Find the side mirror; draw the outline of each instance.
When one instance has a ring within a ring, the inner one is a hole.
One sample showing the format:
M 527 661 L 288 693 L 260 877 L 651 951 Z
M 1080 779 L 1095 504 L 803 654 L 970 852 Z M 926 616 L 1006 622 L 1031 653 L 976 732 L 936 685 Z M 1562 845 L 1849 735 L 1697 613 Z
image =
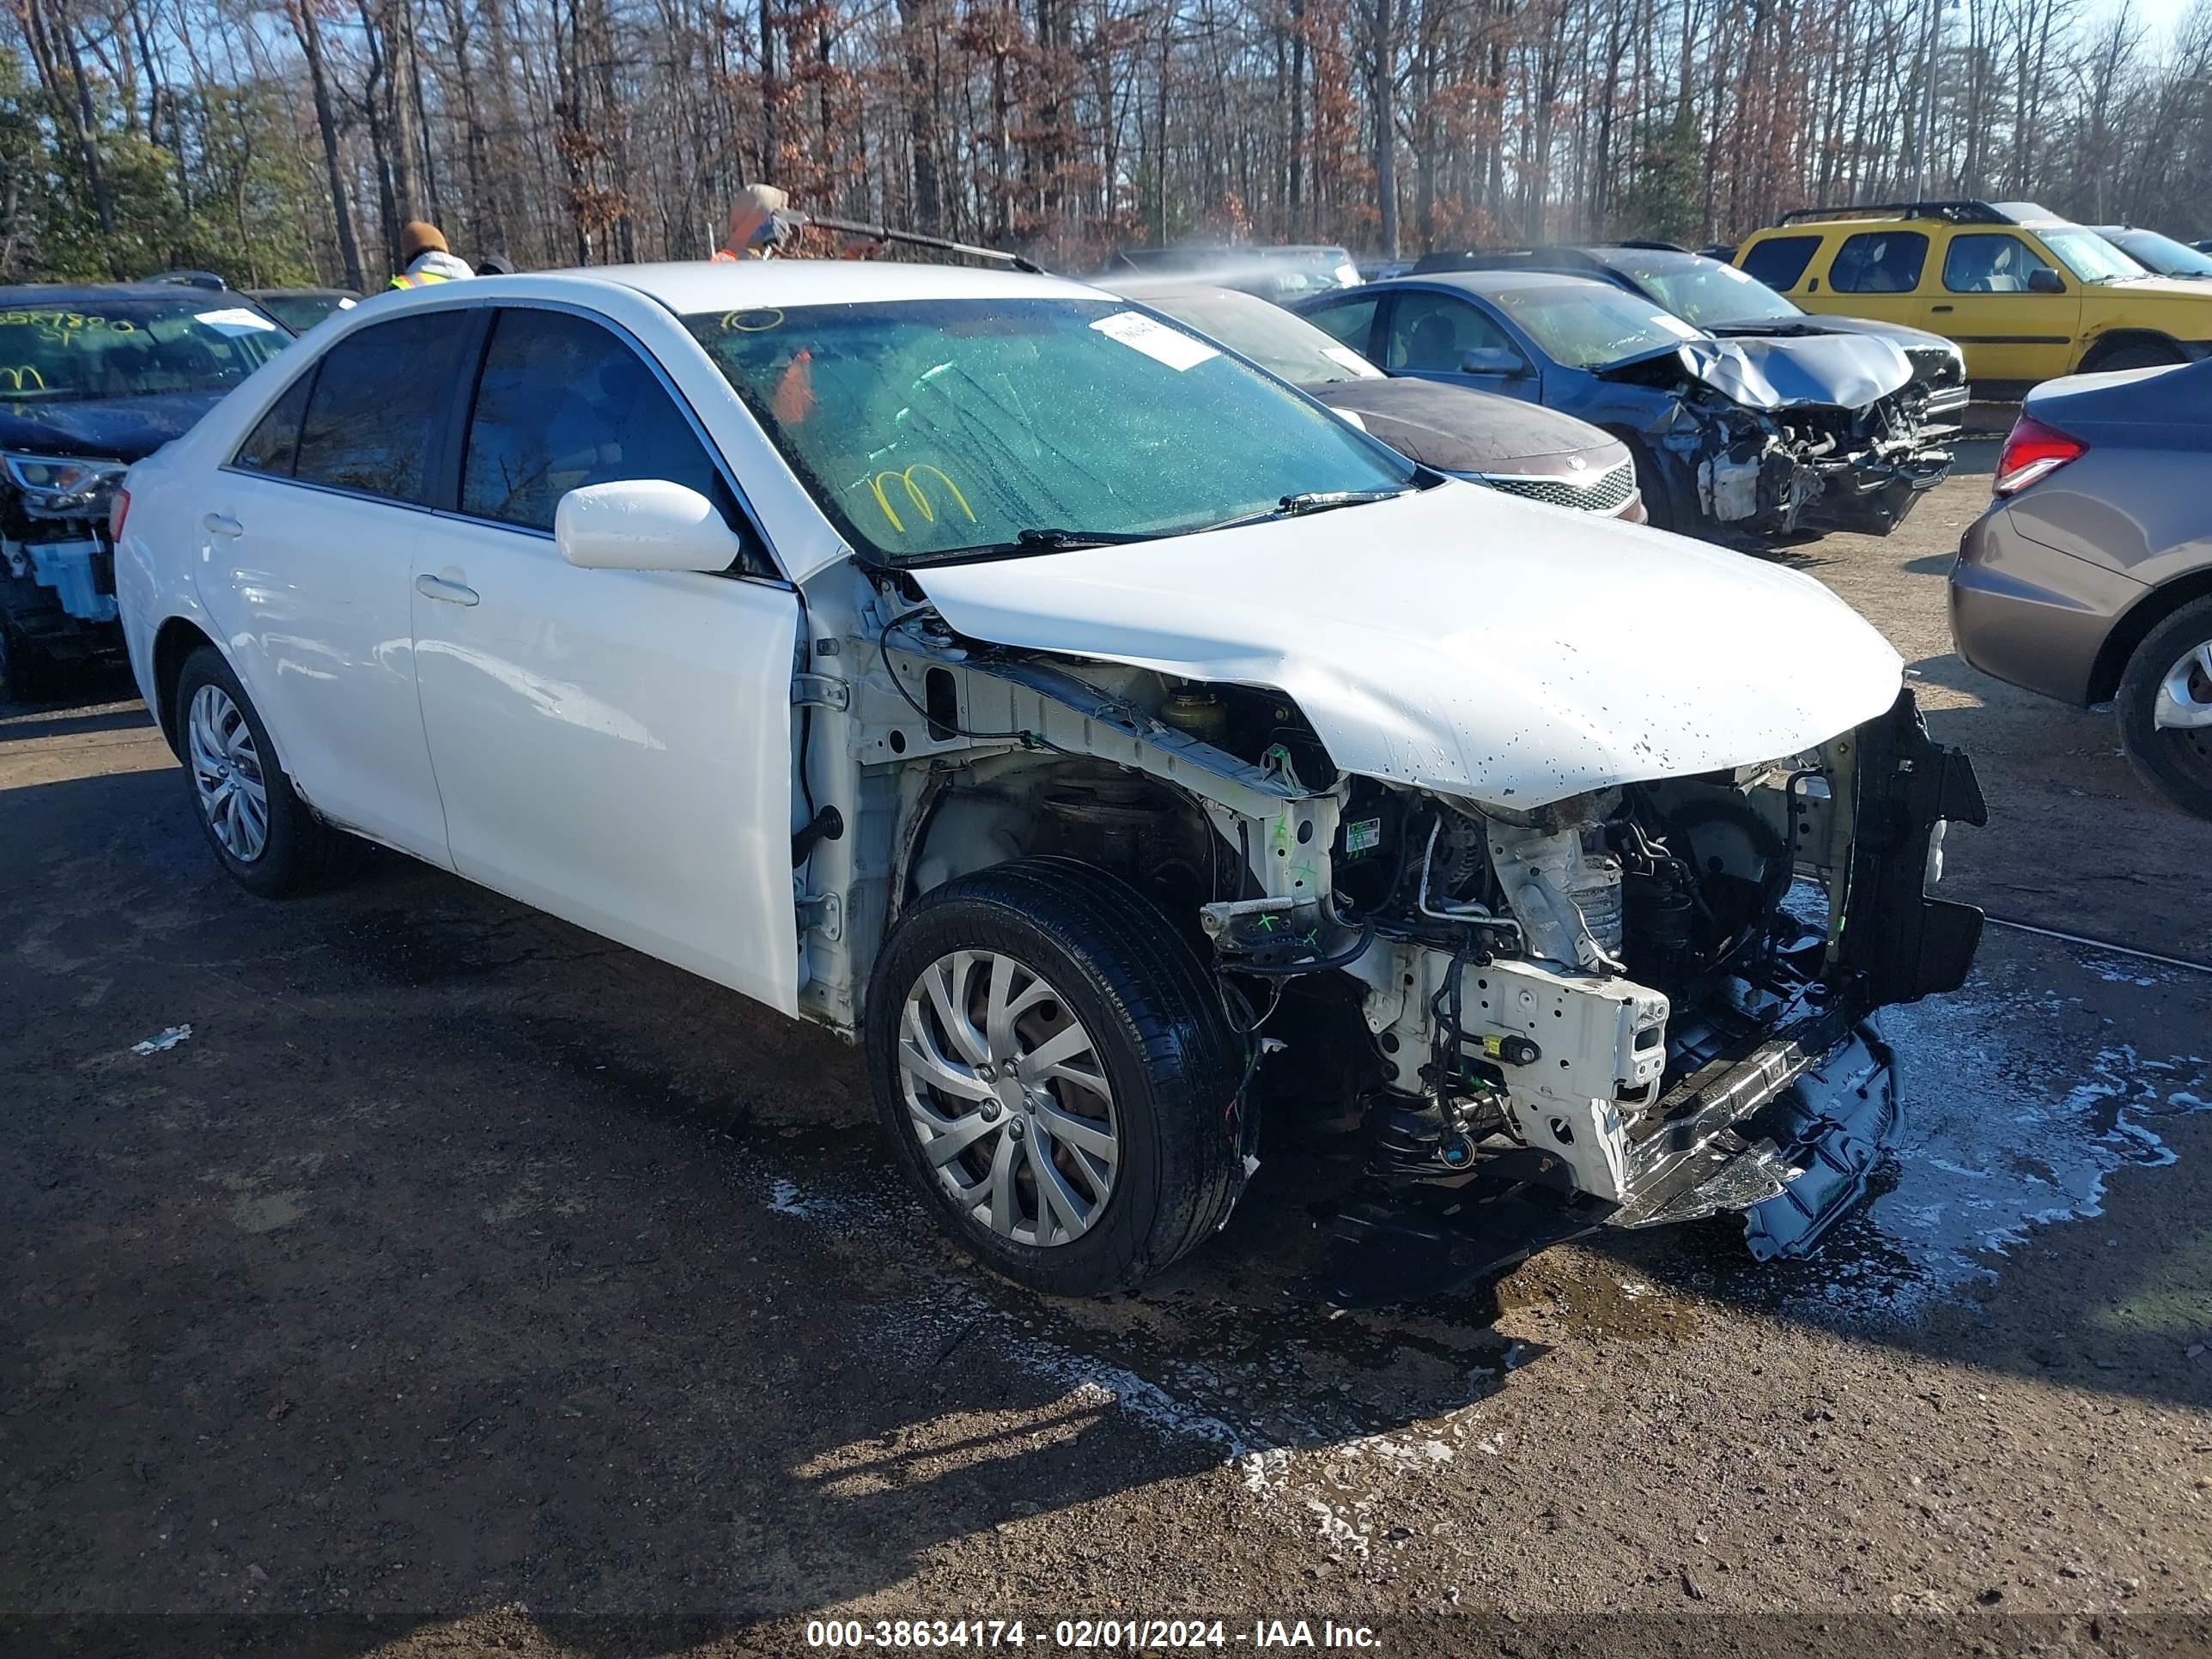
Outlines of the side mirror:
M 2038 267 L 2029 272 L 2027 285 L 2028 292 L 2037 294 L 2062 294 L 2066 291 L 2064 283 L 2058 272 L 2047 267 Z
M 1464 374 L 1514 378 L 1528 374 L 1528 365 L 1518 352 L 1508 347 L 1485 347 L 1470 349 L 1463 355 L 1460 367 Z
M 1356 410 L 1342 408 L 1333 408 L 1332 411 L 1342 421 L 1363 432 L 1369 430 L 1362 416 Z
M 555 541 L 565 562 L 580 568 L 716 572 L 729 569 L 741 556 L 744 546 L 711 501 L 693 489 L 666 481 L 639 480 L 603 483 L 574 489 L 561 498 L 556 509 Z

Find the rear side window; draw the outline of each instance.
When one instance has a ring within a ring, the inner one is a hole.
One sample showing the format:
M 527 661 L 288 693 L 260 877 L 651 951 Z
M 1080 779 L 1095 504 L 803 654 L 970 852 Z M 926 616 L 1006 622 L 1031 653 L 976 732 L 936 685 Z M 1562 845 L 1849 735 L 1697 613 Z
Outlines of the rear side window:
M 318 371 L 313 367 L 297 378 L 262 418 L 233 458 L 233 465 L 243 470 L 289 477 L 293 475 L 303 417 Z
M 1370 356 L 1371 337 L 1378 302 L 1375 298 L 1346 301 L 1300 313 L 1340 343 L 1365 356 Z
M 463 470 L 461 510 L 473 516 L 550 532 L 560 498 L 573 489 L 610 482 L 659 479 L 684 485 L 714 501 L 734 524 L 727 489 L 687 417 L 637 352 L 610 331 L 585 319 L 560 312 L 509 307 L 497 313 L 468 430 Z
M 1927 257 L 1928 240 L 1924 234 L 1900 229 L 1856 234 L 1844 240 L 1832 263 L 1828 277 L 1832 291 L 1866 294 L 1910 293 L 1917 289 Z
M 452 393 L 451 374 L 462 353 L 474 313 L 454 308 L 404 317 L 362 329 L 341 341 L 322 356 L 303 420 L 294 475 L 300 480 L 419 505 L 428 504 L 433 454 Z
M 1749 275 L 1777 290 L 1786 290 L 1797 284 L 1822 240 L 1818 234 L 1770 238 L 1756 244 L 1744 253 L 1739 267 Z

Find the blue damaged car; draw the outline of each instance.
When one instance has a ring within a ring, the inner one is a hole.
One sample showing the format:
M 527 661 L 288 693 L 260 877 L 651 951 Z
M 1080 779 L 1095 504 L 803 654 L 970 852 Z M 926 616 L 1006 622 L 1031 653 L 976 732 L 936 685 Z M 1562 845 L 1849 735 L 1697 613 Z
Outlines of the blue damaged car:
M 1619 436 L 1632 451 L 1650 521 L 1662 527 L 1739 544 L 1776 543 L 1820 530 L 1850 529 L 1886 534 L 1901 522 L 1920 494 L 1948 475 L 1953 459 L 1928 416 L 1927 395 L 1905 352 L 1887 338 L 1845 334 L 1720 339 L 1645 299 L 1593 278 L 1550 272 L 1483 270 L 1410 276 L 1310 298 L 1291 307 L 1388 371 L 1504 394 L 1573 416 Z

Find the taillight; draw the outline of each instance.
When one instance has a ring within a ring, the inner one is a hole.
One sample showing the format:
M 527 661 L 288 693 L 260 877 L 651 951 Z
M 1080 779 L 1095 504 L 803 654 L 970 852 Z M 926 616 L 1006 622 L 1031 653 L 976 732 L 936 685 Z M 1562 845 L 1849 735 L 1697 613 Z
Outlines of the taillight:
M 2005 442 L 1996 469 L 1993 488 L 1997 495 L 2008 495 L 2026 488 L 2086 453 L 2087 447 L 2084 442 L 2024 414 L 2016 421 Z
M 129 491 L 118 487 L 113 491 L 109 516 L 109 532 L 111 543 L 120 544 L 131 504 Z

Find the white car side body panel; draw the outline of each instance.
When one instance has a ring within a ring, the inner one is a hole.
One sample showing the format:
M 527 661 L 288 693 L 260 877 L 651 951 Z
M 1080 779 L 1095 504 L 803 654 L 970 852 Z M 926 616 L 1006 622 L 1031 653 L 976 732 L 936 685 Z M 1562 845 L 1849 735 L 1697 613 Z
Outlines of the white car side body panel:
M 415 542 L 431 516 L 416 509 L 222 469 L 204 479 L 205 511 L 235 520 L 243 533 L 223 538 L 193 522 L 201 599 L 228 659 L 270 732 L 288 772 L 313 807 L 338 823 L 447 868 L 446 830 L 422 727 L 416 688 L 410 617 L 411 560 Z
M 791 860 L 792 675 L 799 611 L 796 596 L 779 584 L 698 574 L 583 569 L 567 565 L 550 537 L 436 516 L 417 542 L 416 572 L 476 593 L 467 605 L 415 593 L 413 635 L 423 724 L 444 804 L 454 867 L 464 876 L 792 1013 L 797 1011 L 799 966 Z
M 1196 680 L 1271 687 L 1295 700 L 1341 769 L 1492 805 L 1522 810 L 1610 785 L 1749 764 L 1795 753 L 1887 711 L 1902 686 L 1902 661 L 1875 629 L 1812 578 L 1699 542 L 1451 482 L 1385 502 L 1158 542 L 917 570 L 919 585 L 955 629 L 986 641 L 1135 665 Z

